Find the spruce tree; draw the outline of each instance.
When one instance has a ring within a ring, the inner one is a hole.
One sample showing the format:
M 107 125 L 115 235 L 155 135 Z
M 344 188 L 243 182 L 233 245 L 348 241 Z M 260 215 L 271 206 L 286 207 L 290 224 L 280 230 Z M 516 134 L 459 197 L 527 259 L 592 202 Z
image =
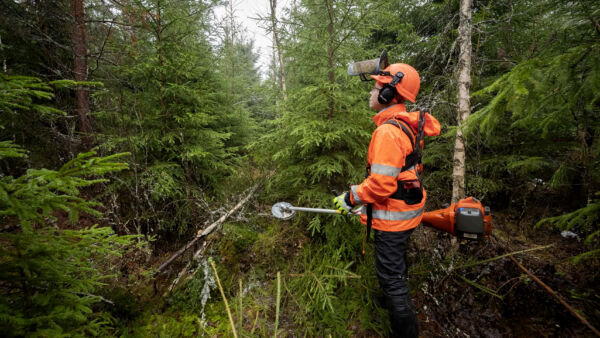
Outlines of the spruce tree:
M 476 167 L 487 183 L 479 187 L 487 190 L 500 202 L 504 198 L 516 203 L 523 203 L 539 194 L 544 194 L 545 203 L 556 205 L 557 211 L 570 211 L 563 216 L 556 216 L 540 223 L 551 223 L 562 229 L 570 229 L 588 235 L 587 243 L 593 244 L 598 233 L 597 218 L 594 214 L 598 204 L 596 194 L 600 187 L 598 141 L 597 135 L 600 129 L 599 118 L 600 52 L 595 25 L 583 19 L 589 13 L 597 13 L 600 9 L 598 5 L 585 2 L 564 4 L 552 1 L 535 4 L 520 3 L 529 11 L 538 11 L 538 18 L 523 28 L 522 34 L 530 33 L 530 43 L 522 46 L 522 53 L 512 56 L 518 62 L 512 69 L 473 95 L 483 106 L 468 121 L 470 138 L 475 139 L 482 150 Z
M 116 160 L 124 154 L 96 158 L 93 152 L 81 154 L 64 164 L 59 170 L 41 169 L 29 169 L 21 175 L 12 177 L 11 173 L 21 171 L 12 167 L 24 163 L 18 159 L 26 160 L 28 151 L 10 141 L 0 141 L 0 159 L 4 164 L 0 178 L 0 223 L 3 229 L 0 235 L 0 284 L 0 329 L 5 336 L 36 336 L 101 335 L 103 328 L 111 326 L 109 316 L 101 312 L 95 313 L 93 305 L 102 299 L 97 293 L 112 272 L 109 258 L 120 255 L 133 238 L 129 236 L 118 236 L 109 227 L 87 227 L 81 226 L 74 230 L 68 229 L 67 223 L 76 224 L 82 212 L 95 218 L 102 215 L 97 209 L 100 203 L 80 197 L 81 191 L 97 183 L 106 182 L 102 177 L 108 173 L 126 169 L 127 165 Z M 6 77 L 0 74 L 3 88 L 0 98 L 0 112 L 3 116 L 30 111 L 34 114 L 57 114 L 56 109 L 34 102 L 32 98 L 49 100 L 53 95 L 50 87 L 33 78 L 15 77 Z
M 137 24 L 120 27 L 119 34 L 107 47 L 115 61 L 116 65 L 104 65 L 97 74 L 105 80 L 107 91 L 98 96 L 98 104 L 106 108 L 98 114 L 105 142 L 102 149 L 132 152 L 131 171 L 117 184 L 112 187 L 129 206 L 122 209 L 124 221 L 133 221 L 138 231 L 154 233 L 160 230 L 185 232 L 197 214 L 195 200 L 202 197 L 202 192 L 218 192 L 226 178 L 234 173 L 248 125 L 247 114 L 229 97 L 231 81 L 218 73 L 218 64 L 209 41 L 209 16 L 213 3 L 157 0 L 148 2 L 127 2 L 118 7 L 122 15 L 118 20 Z

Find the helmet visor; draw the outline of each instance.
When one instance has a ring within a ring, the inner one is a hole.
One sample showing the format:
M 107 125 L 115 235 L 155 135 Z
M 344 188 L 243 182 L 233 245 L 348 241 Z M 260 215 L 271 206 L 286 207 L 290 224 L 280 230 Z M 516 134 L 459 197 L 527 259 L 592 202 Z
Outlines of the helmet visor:
M 360 76 L 361 80 L 368 81 L 372 79 L 367 75 L 377 75 L 390 65 L 389 64 L 386 50 L 383 50 L 381 56 L 378 58 L 369 60 L 354 62 L 349 64 L 348 71 L 348 75 L 353 76 Z

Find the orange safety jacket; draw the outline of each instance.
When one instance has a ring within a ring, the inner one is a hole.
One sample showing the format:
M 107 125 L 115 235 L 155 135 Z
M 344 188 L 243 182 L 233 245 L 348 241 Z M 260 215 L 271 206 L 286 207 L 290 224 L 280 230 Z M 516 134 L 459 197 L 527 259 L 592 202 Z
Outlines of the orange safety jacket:
M 383 231 L 405 231 L 416 227 L 421 221 L 426 200 L 426 193 L 423 188 L 423 197 L 420 203 L 409 205 L 404 200 L 389 198 L 398 190 L 398 181 L 419 180 L 416 166 L 403 171 L 401 170 L 405 164 L 405 158 L 413 152 L 413 146 L 408 135 L 398 127 L 384 122 L 393 119 L 400 120 L 410 125 L 415 140 L 417 134 L 419 118 L 419 112 L 406 113 L 406 107 L 402 104 L 396 104 L 379 112 L 373 119 L 377 127 L 372 136 L 368 151 L 367 160 L 370 171 L 369 175 L 361 184 L 352 186 L 350 199 L 353 204 L 372 204 L 372 228 Z M 440 135 L 440 124 L 435 117 L 427 113 L 425 116 L 424 135 L 431 136 Z M 363 207 L 360 219 L 363 224 L 367 224 L 366 207 Z

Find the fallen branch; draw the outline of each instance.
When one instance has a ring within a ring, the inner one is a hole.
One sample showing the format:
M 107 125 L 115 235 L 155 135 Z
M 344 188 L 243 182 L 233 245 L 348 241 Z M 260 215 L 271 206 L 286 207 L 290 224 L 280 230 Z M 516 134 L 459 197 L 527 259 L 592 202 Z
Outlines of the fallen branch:
M 186 265 L 178 274 L 171 284 L 168 290 L 163 296 L 165 296 L 172 292 L 173 290 L 177 285 L 183 276 L 185 276 L 188 272 L 188 271 L 192 264 L 192 263 L 191 259 Z M 200 249 L 194 254 L 193 258 L 196 260 L 196 256 L 200 254 L 207 246 L 207 242 L 205 241 Z M 191 271 L 195 273 L 195 270 Z M 184 280 L 187 281 L 187 278 Z
M 495 291 L 485 286 L 474 281 L 470 280 L 463 276 L 457 273 L 454 274 L 457 276 L 465 282 L 470 285 L 494 297 L 498 298 L 502 300 L 503 296 L 500 295 Z
M 243 199 L 233 208 L 228 212 L 204 230 L 200 230 L 194 239 L 186 244 L 186 245 L 176 252 L 168 259 L 162 264 L 158 267 L 154 274 L 156 276 L 161 273 L 176 259 L 193 246 L 196 242 L 205 237 L 211 233 L 222 223 L 230 216 L 244 205 L 254 194 L 258 187 L 256 184 L 251 190 L 249 194 Z
M 98 295 L 96 295 L 80 292 L 74 292 L 74 294 L 81 296 L 89 297 L 98 299 L 101 301 L 111 305 L 115 305 L 114 302 L 103 297 Z
M 171 286 L 168 291 L 163 295 L 165 296 L 174 290 L 186 284 L 195 274 L 200 267 L 199 265 L 195 268 L 191 270 L 188 270 L 191 265 L 192 261 L 190 261 L 178 275 L 177 279 L 173 281 Z M 202 256 L 211 244 L 211 240 L 203 242 L 202 246 L 193 256 L 193 260 L 199 263 Z M 185 276 L 182 282 L 179 281 Z
M 525 267 L 521 264 L 513 257 L 511 255 L 510 259 L 523 271 L 528 275 L 548 292 L 553 296 L 564 306 L 576 317 L 592 331 L 598 336 L 600 336 L 600 332 L 594 327 L 583 317 L 572 308 L 569 304 L 564 301 L 560 295 L 543 282 Z
M 459 269 L 473 266 L 487 263 L 504 258 L 508 257 L 512 258 L 511 256 L 515 255 L 529 252 L 534 251 L 541 250 L 549 248 L 553 246 L 553 244 L 548 245 L 539 247 L 531 248 L 523 250 L 512 252 L 484 260 L 459 266 L 455 268 L 455 270 Z
M 78 296 L 85 297 L 95 298 L 101 301 L 111 305 L 115 305 L 116 304 L 112 301 L 101 296 L 87 293 L 83 292 L 65 291 L 67 292 Z M 35 290 L 47 291 L 49 290 L 48 288 L 38 287 L 34 287 Z

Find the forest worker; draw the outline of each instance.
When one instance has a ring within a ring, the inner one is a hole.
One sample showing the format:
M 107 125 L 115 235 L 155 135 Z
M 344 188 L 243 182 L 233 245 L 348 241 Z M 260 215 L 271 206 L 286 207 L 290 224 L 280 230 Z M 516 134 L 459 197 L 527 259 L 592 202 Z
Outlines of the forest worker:
M 420 111 L 408 113 L 403 102 L 407 100 L 414 103 L 420 86 L 420 78 L 418 72 L 409 65 L 400 63 L 388 65 L 385 50 L 379 59 L 366 61 L 366 63 L 375 61 L 375 67 L 365 70 L 365 62 L 351 64 L 349 71 L 349 75 L 360 75 L 363 80 L 369 77 L 377 81 L 370 93 L 369 107 L 378 112 L 373 118 L 377 127 L 372 135 L 367 156 L 367 178 L 360 184 L 351 186 L 350 190 L 334 198 L 334 202 L 342 213 L 348 213 L 355 205 L 364 204 L 360 220 L 366 227 L 363 237 L 368 238 L 371 225 L 374 229 L 375 267 L 380 285 L 386 297 L 393 337 L 418 337 L 418 323 L 410 297 L 408 285 L 408 269 L 406 258 L 409 237 L 422 218 L 426 198 L 426 194 L 419 176 L 423 134 L 431 136 L 440 134 L 440 124 L 432 115 Z M 419 121 L 421 121 L 421 133 L 419 133 Z

